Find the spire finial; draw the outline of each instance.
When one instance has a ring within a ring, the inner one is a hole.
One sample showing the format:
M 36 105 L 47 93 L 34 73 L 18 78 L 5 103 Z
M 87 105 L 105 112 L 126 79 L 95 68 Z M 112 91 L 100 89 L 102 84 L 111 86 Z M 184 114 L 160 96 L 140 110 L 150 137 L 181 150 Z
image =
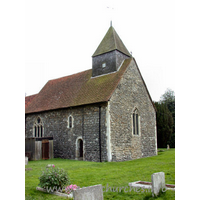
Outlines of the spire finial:
M 111 19 L 110 23 L 110 27 L 112 27 L 112 19 L 113 13 L 112 12 L 114 11 L 114 7 L 111 5 L 109 6 L 107 6 L 109 18 Z

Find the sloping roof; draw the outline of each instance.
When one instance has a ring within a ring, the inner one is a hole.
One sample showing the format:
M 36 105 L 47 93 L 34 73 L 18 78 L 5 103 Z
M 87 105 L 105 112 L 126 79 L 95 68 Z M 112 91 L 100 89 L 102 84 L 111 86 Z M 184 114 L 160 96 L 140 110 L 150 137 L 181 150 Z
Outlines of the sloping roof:
M 65 108 L 77 106 L 89 104 L 104 102 L 108 101 L 116 88 L 123 74 L 126 70 L 130 63 L 133 58 L 125 59 L 119 71 L 109 74 L 97 77 L 92 78 L 92 69 L 85 71 L 72 75 L 48 81 L 46 85 L 42 89 L 26 108 L 26 114 L 51 110 L 62 108 Z
M 103 54 L 107 52 L 114 51 L 112 50 L 117 50 L 129 56 L 131 56 L 129 52 L 118 35 L 114 28 L 111 26 L 104 37 L 100 44 L 92 56 L 92 57 Z
M 35 95 L 32 95 L 25 97 L 25 109 L 26 109 L 33 99 L 37 94 L 33 94 Z

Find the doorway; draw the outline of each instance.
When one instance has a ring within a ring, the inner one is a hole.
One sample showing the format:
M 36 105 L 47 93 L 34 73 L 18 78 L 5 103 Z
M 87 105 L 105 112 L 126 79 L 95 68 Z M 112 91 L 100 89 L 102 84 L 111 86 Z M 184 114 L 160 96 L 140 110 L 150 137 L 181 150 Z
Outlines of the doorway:
M 83 159 L 84 157 L 84 146 L 82 137 L 78 137 L 76 140 L 76 159 L 79 160 L 85 160 Z
M 42 140 L 42 159 L 47 160 L 45 159 L 49 159 L 49 140 Z
M 80 138 L 79 146 L 80 144 L 79 151 L 79 155 L 81 159 L 83 156 L 83 142 Z

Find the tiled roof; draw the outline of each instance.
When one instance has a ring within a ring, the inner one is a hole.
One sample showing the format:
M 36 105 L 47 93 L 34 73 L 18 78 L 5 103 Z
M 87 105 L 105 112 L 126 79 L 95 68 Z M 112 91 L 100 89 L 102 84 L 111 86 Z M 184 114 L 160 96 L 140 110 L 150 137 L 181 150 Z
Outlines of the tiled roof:
M 94 53 L 92 57 L 103 54 L 107 52 L 114 51 L 112 50 L 117 50 L 129 56 L 131 56 L 129 52 L 118 35 L 114 28 L 111 26 L 107 32 L 103 39 Z
M 25 110 L 29 104 L 30 104 L 33 99 L 37 94 L 33 95 L 32 95 L 25 97 Z
M 108 101 L 116 88 L 123 74 L 127 68 L 133 58 L 124 60 L 120 70 L 114 73 L 92 78 L 92 70 L 85 71 L 72 75 L 48 81 L 41 91 L 37 95 L 26 108 L 26 114 L 51 110 L 62 108 L 72 107 L 77 106 L 95 103 L 104 102 Z

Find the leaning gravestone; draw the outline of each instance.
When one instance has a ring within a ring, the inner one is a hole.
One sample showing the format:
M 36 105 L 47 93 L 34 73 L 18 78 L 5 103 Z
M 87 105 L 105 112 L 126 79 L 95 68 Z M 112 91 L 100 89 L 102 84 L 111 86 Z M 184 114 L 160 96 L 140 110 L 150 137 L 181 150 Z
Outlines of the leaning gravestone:
M 96 185 L 94 186 L 93 186 L 77 189 L 73 191 L 73 196 L 74 200 L 103 200 L 103 192 L 102 185 Z
M 154 196 L 158 196 L 158 195 L 161 189 L 162 190 L 164 187 L 165 189 L 165 173 L 163 172 L 160 172 L 152 174 L 151 178 L 152 184 L 152 194 L 153 198 Z
M 28 163 L 28 157 L 25 157 L 25 165 L 29 164 Z

